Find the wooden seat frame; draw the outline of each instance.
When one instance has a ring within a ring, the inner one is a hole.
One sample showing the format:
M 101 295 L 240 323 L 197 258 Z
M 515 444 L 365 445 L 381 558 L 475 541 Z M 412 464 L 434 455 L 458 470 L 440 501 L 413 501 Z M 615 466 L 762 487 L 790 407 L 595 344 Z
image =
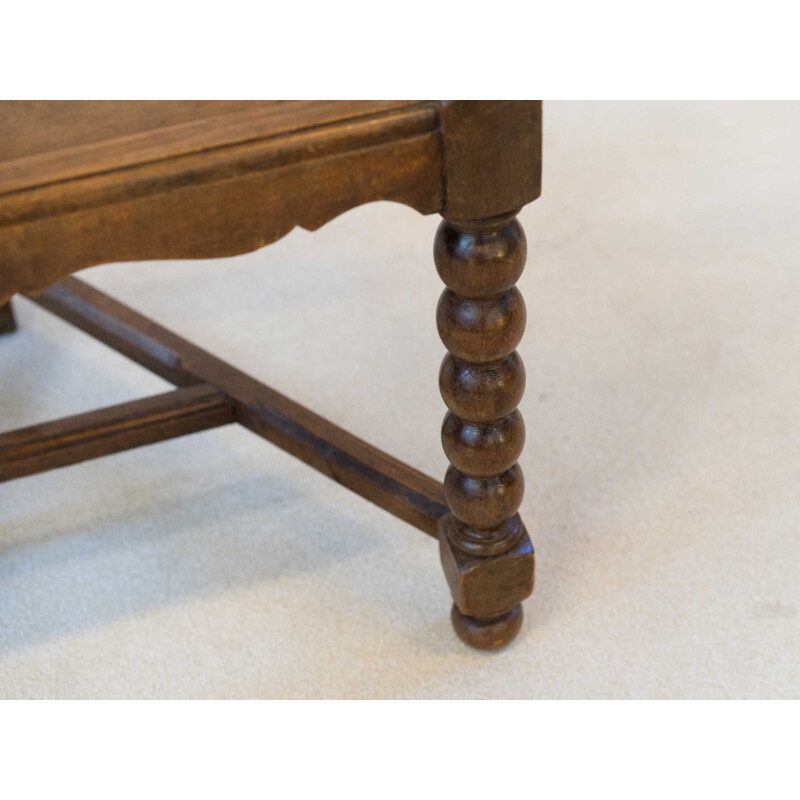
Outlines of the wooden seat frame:
M 516 636 L 522 621 L 521 601 L 533 591 L 534 550 L 518 512 L 524 486 L 518 460 L 524 441 L 524 427 L 517 408 L 524 386 L 524 369 L 515 349 L 525 327 L 525 305 L 515 285 L 525 263 L 527 244 L 515 214 L 539 195 L 541 178 L 541 103 L 533 101 L 394 101 L 383 103 L 254 104 L 201 125 L 189 123 L 0 163 L 0 303 L 0 334 L 15 329 L 9 296 L 18 292 L 177 386 L 172 392 L 0 434 L 0 482 L 236 422 L 439 541 L 442 562 L 454 599 L 452 619 L 459 637 L 482 649 L 500 648 Z M 446 287 L 437 310 L 437 327 L 447 349 L 439 384 L 448 410 L 441 439 L 451 464 L 443 484 L 409 467 L 69 274 L 98 263 L 168 258 L 208 258 L 246 252 L 273 242 L 298 225 L 311 230 L 358 204 L 385 198 L 444 216 L 434 243 L 434 261 Z

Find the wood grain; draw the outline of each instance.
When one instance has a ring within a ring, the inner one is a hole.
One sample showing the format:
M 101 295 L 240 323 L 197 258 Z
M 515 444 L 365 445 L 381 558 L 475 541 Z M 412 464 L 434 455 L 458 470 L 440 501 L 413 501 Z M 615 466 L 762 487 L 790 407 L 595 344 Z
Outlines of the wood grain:
M 242 254 L 272 243 L 298 226 L 311 231 L 360 204 L 381 200 L 402 203 L 424 214 L 443 212 L 452 219 L 484 217 L 512 211 L 538 196 L 541 180 L 541 104 L 533 101 L 331 101 L 81 102 L 70 103 L 0 102 L 0 304 L 16 292 L 37 291 L 78 270 L 96 264 L 139 260 L 212 258 Z
M 113 299 L 75 278 L 67 278 L 32 300 L 173 383 L 183 387 L 199 381 L 216 387 L 232 400 L 238 422 L 324 474 L 435 538 L 438 519 L 447 511 L 442 484 L 385 453 Z
M 298 225 L 312 231 L 354 206 L 381 199 L 407 204 L 421 213 L 432 213 L 442 206 L 441 153 L 437 105 L 418 101 L 299 101 L 295 102 L 254 102 L 164 127 L 155 127 L 151 117 L 165 117 L 161 105 L 152 112 L 148 103 L 114 104 L 105 112 L 98 104 L 64 106 L 49 149 L 40 141 L 34 152 L 0 161 L 0 303 L 16 292 L 40 290 L 78 269 L 102 263 L 139 260 L 211 258 L 247 253 L 277 240 Z M 15 113 L 25 121 L 20 132 L 6 106 L 5 149 L 13 155 L 28 152 L 17 143 L 40 117 L 54 116 L 46 105 L 23 106 Z M 94 140 L 92 122 L 101 128 L 111 111 L 121 114 L 133 132 L 117 125 L 112 127 L 113 138 Z
M 205 383 L 159 395 L 0 434 L 0 481 L 5 481 L 166 440 L 231 423 L 236 419 L 233 404 L 225 394 Z
M 442 102 L 441 119 L 444 160 L 445 202 L 442 214 L 450 220 L 476 220 L 513 212 L 536 199 L 541 194 L 542 134 L 542 101 L 477 101 L 463 100 Z
M 404 203 L 427 213 L 438 206 L 438 179 L 431 180 L 430 165 L 438 159 L 438 143 L 434 133 L 237 177 L 203 184 L 192 184 L 166 192 L 103 205 L 0 228 L 0 299 L 16 291 L 36 291 L 83 267 L 114 261 L 208 258 L 234 255 L 255 250 L 281 238 L 297 225 L 312 231 L 349 208 L 378 199 Z M 387 162 L 395 165 L 389 173 L 382 168 Z
M 442 444 L 451 464 L 443 481 L 449 511 L 439 522 L 440 555 L 455 604 L 452 620 L 459 636 L 469 644 L 486 650 L 506 645 L 519 631 L 523 614 L 519 603 L 533 591 L 535 553 L 518 512 L 524 493 L 523 473 L 517 462 L 525 440 L 523 419 L 516 409 L 525 387 L 525 369 L 515 349 L 523 335 L 526 318 L 524 300 L 513 284 L 524 268 L 527 250 L 524 232 L 512 213 L 483 220 L 460 221 L 444 220 L 437 231 L 433 253 L 437 269 L 446 285 L 437 310 L 437 328 L 448 351 L 440 372 L 440 391 L 449 410 L 442 427 Z
M 273 140 L 334 126 L 347 128 L 348 124 L 381 117 L 385 113 L 422 105 L 419 101 L 0 101 L 0 195 L 60 181 L 86 177 L 96 173 L 123 170 L 146 163 L 160 161 L 263 139 Z

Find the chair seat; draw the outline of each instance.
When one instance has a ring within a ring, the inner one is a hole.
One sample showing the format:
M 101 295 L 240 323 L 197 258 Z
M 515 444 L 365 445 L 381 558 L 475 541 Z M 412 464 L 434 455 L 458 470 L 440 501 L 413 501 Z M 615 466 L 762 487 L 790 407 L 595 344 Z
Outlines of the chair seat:
M 382 199 L 404 202 L 427 214 L 441 207 L 441 165 L 436 104 L 422 101 L 112 101 L 0 102 L 0 302 L 14 292 L 39 290 L 80 268 L 105 262 L 162 258 L 206 258 L 246 252 L 274 241 L 297 225 L 312 229 L 359 203 Z
M 398 101 L 38 101 L 30 102 L 0 101 L 0 195 L 61 181 L 239 144 L 259 138 L 276 136 L 383 112 L 409 105 Z

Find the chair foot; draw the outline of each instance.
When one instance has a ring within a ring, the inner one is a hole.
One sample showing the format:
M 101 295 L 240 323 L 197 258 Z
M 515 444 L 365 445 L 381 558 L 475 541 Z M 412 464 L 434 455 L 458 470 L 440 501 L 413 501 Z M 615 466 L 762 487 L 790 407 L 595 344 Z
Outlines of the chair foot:
M 523 610 L 521 604 L 518 604 L 508 612 L 498 617 L 491 619 L 480 619 L 462 614 L 455 604 L 452 608 L 451 620 L 456 633 L 463 642 L 475 648 L 485 650 L 495 650 L 505 646 L 513 640 L 520 630 L 523 619 Z
M 10 333 L 16 330 L 16 324 L 10 300 L 0 306 L 0 335 Z

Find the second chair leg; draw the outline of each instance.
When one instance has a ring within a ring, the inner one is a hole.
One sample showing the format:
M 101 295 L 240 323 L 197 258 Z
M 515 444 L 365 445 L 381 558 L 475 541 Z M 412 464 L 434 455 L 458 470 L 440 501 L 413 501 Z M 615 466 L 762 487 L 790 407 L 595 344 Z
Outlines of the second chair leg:
M 16 330 L 16 324 L 10 300 L 0 306 L 0 335 Z
M 434 254 L 437 269 L 446 286 L 437 309 L 437 328 L 448 351 L 440 371 L 440 391 L 449 410 L 442 427 L 442 445 L 451 464 L 445 478 L 445 493 L 450 512 L 439 520 L 440 556 L 454 600 L 452 619 L 456 632 L 467 644 L 483 649 L 495 649 L 508 643 L 519 631 L 522 620 L 521 601 L 533 591 L 534 550 L 518 512 L 524 489 L 523 474 L 517 462 L 525 440 L 524 424 L 517 407 L 525 387 L 525 369 L 516 350 L 526 323 L 525 303 L 515 286 L 526 261 L 526 243 L 523 230 L 513 214 L 484 220 L 442 221 L 436 236 Z

